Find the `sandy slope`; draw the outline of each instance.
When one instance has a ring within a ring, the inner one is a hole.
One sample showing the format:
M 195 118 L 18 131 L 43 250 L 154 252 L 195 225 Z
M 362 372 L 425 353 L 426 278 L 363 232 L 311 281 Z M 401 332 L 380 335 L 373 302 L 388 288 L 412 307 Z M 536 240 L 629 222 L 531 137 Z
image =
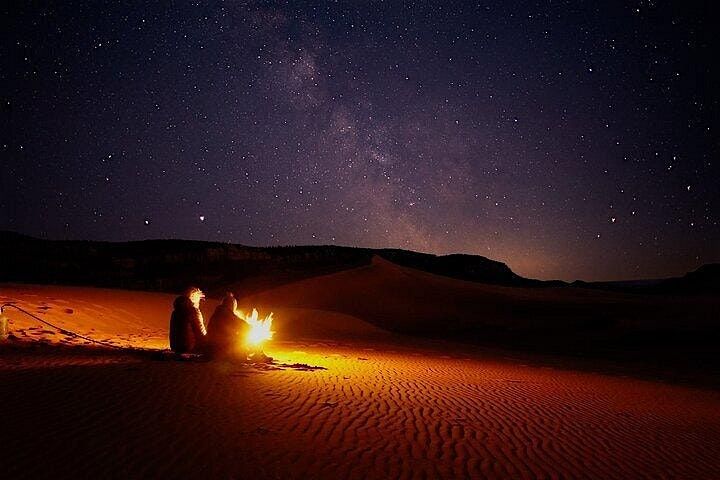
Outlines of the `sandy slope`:
M 0 285 L 0 303 L 12 301 L 34 314 L 62 328 L 66 328 L 83 335 L 121 345 L 129 345 L 163 348 L 167 347 L 167 331 L 173 296 L 164 294 L 103 289 L 34 285 Z M 82 344 L 87 342 L 63 334 L 9 308 L 6 312 L 12 323 L 13 334 L 22 339 L 34 339 L 53 343 Z
M 720 299 L 708 297 L 679 298 L 633 295 L 595 290 L 563 287 L 551 288 L 525 288 L 490 285 L 453 279 L 397 265 L 376 256 L 370 265 L 295 282 L 245 297 L 242 301 L 248 305 L 258 305 L 268 309 L 287 307 L 306 308 L 338 312 L 361 318 L 381 327 L 406 332 L 437 333 L 470 330 L 479 325 L 485 328 L 515 331 L 571 332 L 596 328 L 610 328 L 643 330 L 682 329 L 693 331 L 717 327 Z
M 246 366 L 224 363 L 178 362 L 112 352 L 56 348 L 0 350 L 0 403 L 4 412 L 0 438 L 5 478 L 40 477 L 181 477 L 194 475 L 210 478 L 714 478 L 720 469 L 720 392 L 529 364 L 476 349 L 460 350 L 443 343 L 419 348 L 382 333 L 361 320 L 319 311 L 287 310 L 299 325 L 285 324 L 284 330 L 325 340 L 288 340 L 288 334 L 267 348 L 277 359 L 276 366 Z M 171 295 L 73 288 L 0 286 L 0 297 L 13 298 L 34 309 L 45 306 L 47 319 L 115 340 L 140 345 L 163 345 Z M 13 328 L 24 328 L 30 337 L 48 338 L 49 334 L 34 335 L 12 311 Z

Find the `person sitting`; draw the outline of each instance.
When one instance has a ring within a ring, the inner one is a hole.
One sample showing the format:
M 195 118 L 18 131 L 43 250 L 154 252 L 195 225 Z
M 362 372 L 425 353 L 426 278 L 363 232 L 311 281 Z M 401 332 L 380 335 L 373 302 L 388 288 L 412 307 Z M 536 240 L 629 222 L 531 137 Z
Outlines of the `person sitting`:
M 171 316 L 169 337 L 171 350 L 176 353 L 180 354 L 189 353 L 196 353 L 203 347 L 205 338 L 207 332 L 203 317 L 199 307 L 200 301 L 205 298 L 203 293 L 198 287 L 189 287 L 184 293 L 176 298 L 173 305 L 174 309 Z
M 209 324 L 207 340 L 207 349 L 210 355 L 216 358 L 226 358 L 235 357 L 243 360 L 248 356 L 243 343 L 249 329 L 249 325 L 236 315 L 237 306 L 237 302 L 233 294 L 228 292 L 223 299 L 222 303 L 217 307 L 210 320 Z

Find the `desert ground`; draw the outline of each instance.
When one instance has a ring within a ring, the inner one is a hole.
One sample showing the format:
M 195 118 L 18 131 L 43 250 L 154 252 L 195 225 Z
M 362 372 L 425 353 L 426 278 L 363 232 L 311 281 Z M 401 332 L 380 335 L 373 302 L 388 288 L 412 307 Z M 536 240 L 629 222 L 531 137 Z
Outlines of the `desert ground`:
M 420 340 L 391 333 L 363 320 L 363 302 L 357 303 L 357 316 L 333 312 L 322 305 L 320 290 L 301 301 L 301 291 L 311 289 L 305 283 L 242 299 L 243 305 L 275 310 L 275 337 L 265 348 L 275 360 L 271 365 L 216 361 L 180 361 L 158 353 L 167 348 L 167 330 L 173 294 L 76 287 L 0 284 L 0 303 L 13 302 L 59 327 L 134 350 L 99 348 L 50 328 L 10 308 L 6 312 L 12 337 L 0 347 L 0 403 L 4 415 L 0 439 L 4 478 L 174 478 L 198 476 L 205 478 L 528 478 L 718 478 L 720 470 L 720 392 L 713 388 L 675 383 L 544 359 L 445 341 Z M 209 300 L 202 305 L 208 318 L 217 302 Z M 290 299 L 284 307 L 272 304 L 277 296 Z M 379 292 L 365 292 L 382 304 Z M 401 308 L 386 301 L 392 313 Z

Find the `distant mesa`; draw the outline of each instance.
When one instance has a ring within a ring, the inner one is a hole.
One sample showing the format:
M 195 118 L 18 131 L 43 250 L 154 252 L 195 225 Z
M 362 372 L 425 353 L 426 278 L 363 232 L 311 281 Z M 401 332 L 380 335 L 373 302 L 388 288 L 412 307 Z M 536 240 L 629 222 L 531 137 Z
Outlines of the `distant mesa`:
M 557 285 L 557 282 L 545 282 L 521 277 L 503 263 L 480 256 L 456 254 L 441 256 L 398 249 L 377 249 L 331 246 L 252 247 L 228 243 L 175 240 L 151 240 L 126 242 L 70 241 L 43 240 L 12 232 L 0 232 L 0 249 L 11 253 L 0 265 L 0 281 L 12 281 L 84 285 L 149 290 L 176 291 L 188 284 L 197 283 L 210 290 L 236 285 L 245 291 L 258 291 L 305 278 L 326 274 L 370 264 L 375 255 L 398 265 L 435 274 L 467 281 L 509 286 L 536 286 Z
M 720 293 L 720 263 L 714 263 L 701 266 L 696 270 L 688 273 L 681 277 L 658 279 L 632 280 L 628 281 L 592 282 L 576 281 L 571 283 L 572 287 L 599 289 L 603 290 L 627 292 L 631 293 L 700 295 Z
M 548 288 L 570 286 L 581 288 L 640 293 L 702 294 L 720 292 L 720 264 L 708 264 L 679 278 L 613 282 L 581 282 L 544 281 L 525 278 L 513 272 L 506 264 L 477 255 L 455 254 L 440 256 L 399 249 L 376 249 L 334 246 L 252 247 L 230 243 L 178 240 L 150 240 L 125 242 L 73 241 L 44 240 L 9 231 L 0 231 L 0 250 L 4 253 L 0 268 L 0 281 L 86 285 L 116 288 L 167 291 L 176 291 L 190 284 L 199 284 L 213 293 L 220 293 L 228 285 L 234 285 L 246 292 L 252 293 L 299 280 L 367 265 L 377 256 L 401 266 L 456 279 L 492 285 Z
M 680 278 L 673 278 L 665 280 L 658 285 L 658 290 L 673 291 L 681 291 L 685 293 L 713 293 L 720 292 L 720 263 L 713 263 L 704 265 Z

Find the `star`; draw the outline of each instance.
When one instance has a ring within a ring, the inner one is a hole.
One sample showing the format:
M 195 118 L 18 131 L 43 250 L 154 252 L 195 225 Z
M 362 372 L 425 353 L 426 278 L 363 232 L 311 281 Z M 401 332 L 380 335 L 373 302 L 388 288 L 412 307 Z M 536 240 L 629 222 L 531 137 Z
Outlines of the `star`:
M 711 133 L 715 93 L 705 68 L 689 76 L 682 68 L 690 57 L 696 65 L 713 65 L 711 50 L 688 41 L 712 35 L 700 9 L 643 1 L 633 5 L 609 4 L 599 13 L 590 3 L 548 14 L 548 7 L 510 1 L 513 18 L 543 25 L 512 33 L 502 7 L 484 10 L 481 29 L 468 8 L 439 9 L 440 2 L 425 2 L 407 12 L 400 2 L 338 2 L 324 14 L 303 2 L 251 2 L 239 9 L 208 3 L 198 13 L 197 2 L 181 3 L 172 11 L 111 10 L 87 1 L 81 29 L 72 5 L 61 1 L 53 9 L 52 57 L 46 52 L 47 34 L 41 27 L 9 32 L 7 90 L 15 100 L 0 101 L 0 115 L 20 134 L 1 143 L 3 180 L 0 197 L 0 229 L 36 228 L 23 219 L 40 219 L 45 236 L 111 240 L 145 238 L 148 232 L 170 238 L 186 230 L 194 239 L 263 245 L 316 244 L 335 237 L 348 246 L 400 247 L 434 253 L 493 254 L 521 275 L 563 279 L 624 278 L 689 269 L 690 250 L 708 260 L 720 238 L 711 209 L 716 206 L 714 179 L 720 177 Z M 683 20 L 661 29 L 644 25 L 646 13 L 676 10 Z M 648 250 L 635 239 L 656 236 L 657 248 L 674 254 L 648 260 Z M 627 252 L 627 261 L 603 261 L 606 248 Z M 31 2 L 20 25 L 47 14 Z M 676 225 L 690 223 L 702 238 L 687 239 Z M 72 216 L 83 210 L 91 222 L 79 222 Z M 627 69 L 640 58 L 647 60 L 643 68 Z M 168 68 L 167 59 L 182 59 L 178 68 Z M 605 217 L 613 234 L 596 224 Z M 40 195 L 27 195 L 37 185 Z

